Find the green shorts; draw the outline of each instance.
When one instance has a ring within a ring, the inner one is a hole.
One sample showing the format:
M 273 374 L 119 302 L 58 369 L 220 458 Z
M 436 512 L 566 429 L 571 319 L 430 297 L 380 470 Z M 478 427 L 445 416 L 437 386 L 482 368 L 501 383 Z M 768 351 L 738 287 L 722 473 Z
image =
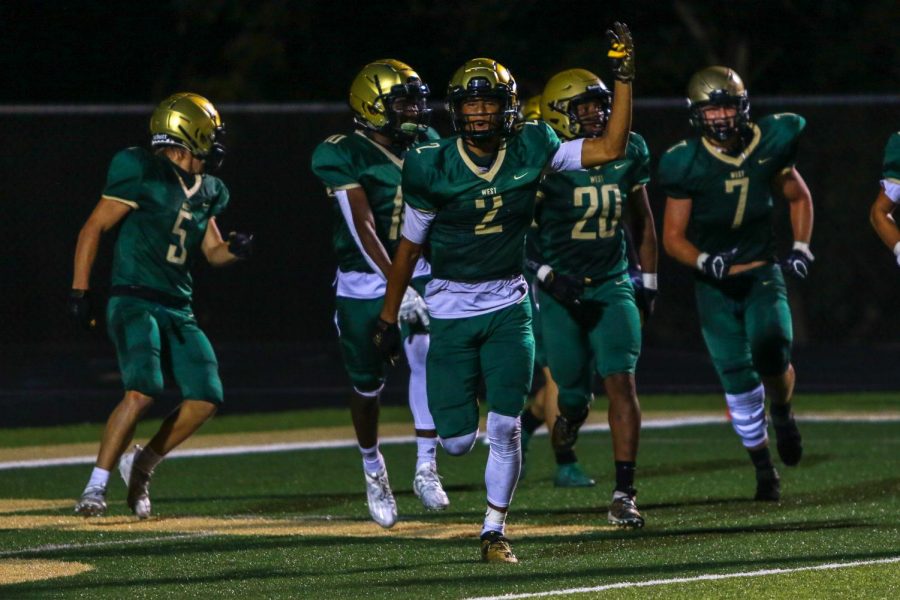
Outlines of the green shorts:
M 546 353 L 544 348 L 541 324 L 540 307 L 537 302 L 538 289 L 536 284 L 533 286 L 529 285 L 529 299 L 532 311 L 532 326 L 535 345 L 535 366 L 541 369 L 548 366 Z
M 223 400 L 222 386 L 218 373 L 218 363 L 209 340 L 199 327 L 190 308 L 179 309 L 171 308 L 147 300 L 126 296 L 112 296 L 107 307 L 107 322 L 109 334 L 115 346 L 125 391 L 136 391 L 151 397 L 158 396 L 164 388 L 161 359 L 163 349 L 167 349 L 172 372 L 184 399 L 208 401 L 220 405 Z
M 713 362 L 726 393 L 737 394 L 752 390 L 760 385 L 760 377 L 783 375 L 791 362 L 792 322 L 785 285 L 780 267 L 770 264 L 730 277 L 720 283 L 700 276 L 696 279 L 695 292 L 702 333 Z
M 534 340 L 531 329 L 531 307 L 527 299 L 517 304 L 479 316 L 451 319 L 431 318 L 431 339 L 427 362 L 427 387 L 429 408 L 439 436 L 445 438 L 461 436 L 474 432 L 478 428 L 479 416 L 477 397 L 479 381 L 483 377 L 486 390 L 486 401 L 492 411 L 505 416 L 518 417 L 522 410 L 531 385 L 534 360 Z
M 634 373 L 641 348 L 640 315 L 636 305 L 634 290 L 627 272 L 597 285 L 585 288 L 580 307 L 567 308 L 543 290 L 538 296 L 542 312 L 542 326 L 550 371 L 559 388 L 559 403 L 575 409 L 587 406 L 591 399 L 591 383 L 595 372 L 604 378 L 612 374 Z

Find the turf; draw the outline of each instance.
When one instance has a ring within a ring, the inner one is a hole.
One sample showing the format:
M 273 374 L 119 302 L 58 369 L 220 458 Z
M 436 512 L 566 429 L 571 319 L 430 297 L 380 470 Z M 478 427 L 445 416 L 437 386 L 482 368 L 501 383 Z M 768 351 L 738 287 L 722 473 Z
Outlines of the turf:
M 584 434 L 578 443 L 581 463 L 601 483 L 594 489 L 557 489 L 552 486 L 553 464 L 546 436 L 532 438 L 525 478 L 518 487 L 508 527 L 520 565 L 479 564 L 477 534 L 484 506 L 483 471 L 487 448 L 479 443 L 471 455 L 461 458 L 440 457 L 439 465 L 452 505 L 445 513 L 425 513 L 411 491 L 415 447 L 405 444 L 384 447 L 402 520 L 396 530 L 384 531 L 368 520 L 358 454 L 353 448 L 234 456 L 173 459 L 162 464 L 152 486 L 155 513 L 161 516 L 148 530 L 130 526 L 121 480 L 110 485 L 110 515 L 92 528 L 70 518 L 71 505 L 90 471 L 84 466 L 0 471 L 0 498 L 61 499 L 60 507 L 0 514 L 0 559 L 47 559 L 88 563 L 94 569 L 79 575 L 0 587 L 1 598 L 242 597 L 457 598 L 597 587 L 606 585 L 900 557 L 900 431 L 896 422 L 803 422 L 806 455 L 798 468 L 781 468 L 783 500 L 777 504 L 753 502 L 753 471 L 728 424 L 644 430 L 637 477 L 638 503 L 648 523 L 642 531 L 624 531 L 606 527 L 605 512 L 613 480 L 608 433 Z M 847 568 L 614 589 L 566 597 L 645 598 L 769 597 L 776 598 L 896 598 L 900 589 L 900 562 Z M 210 424 L 207 434 L 345 424 L 348 416 L 338 411 L 226 417 Z M 898 410 L 900 401 L 886 396 L 853 396 L 853 403 L 826 397 L 808 397 L 821 411 Z M 645 398 L 644 410 L 696 412 L 711 407 L 710 397 Z M 270 529 L 253 535 L 233 535 L 227 527 L 257 521 L 269 523 Z M 0 431 L 0 446 L 23 445 L 22 430 Z M 80 440 L 81 426 L 57 428 L 56 442 Z M 189 531 L 182 526 L 192 517 L 217 519 Z

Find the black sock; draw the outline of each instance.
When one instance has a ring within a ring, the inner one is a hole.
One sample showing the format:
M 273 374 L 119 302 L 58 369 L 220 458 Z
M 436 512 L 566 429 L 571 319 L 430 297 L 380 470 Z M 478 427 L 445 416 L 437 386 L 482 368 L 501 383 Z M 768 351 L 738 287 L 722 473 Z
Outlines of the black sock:
M 770 470 L 774 468 L 771 458 L 770 452 L 768 447 L 764 447 L 756 450 L 748 450 L 749 455 L 757 471 Z
M 635 476 L 636 464 L 634 461 L 615 461 L 616 479 L 616 485 L 615 490 L 627 493 L 630 495 L 634 493 L 634 489 L 633 485 Z
M 556 464 L 560 466 L 577 462 L 577 458 L 574 450 L 570 449 L 565 449 L 567 450 L 555 451 Z
M 531 412 L 530 408 L 526 408 L 523 412 L 521 418 L 521 425 L 524 432 L 531 434 L 544 423 Z
M 787 423 L 791 416 L 791 404 L 789 401 L 788 403 L 780 404 L 771 403 L 769 410 L 774 425 L 782 425 Z

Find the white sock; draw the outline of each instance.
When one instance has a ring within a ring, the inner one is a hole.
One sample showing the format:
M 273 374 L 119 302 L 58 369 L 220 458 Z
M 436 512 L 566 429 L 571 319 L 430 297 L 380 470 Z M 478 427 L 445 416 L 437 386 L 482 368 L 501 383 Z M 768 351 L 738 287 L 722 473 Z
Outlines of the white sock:
M 491 505 L 501 507 L 508 507 L 514 492 L 519 476 L 521 465 L 520 418 L 505 416 L 489 411 L 487 419 L 487 434 L 490 441 L 490 449 L 485 471 L 485 482 L 487 490 L 487 500 Z
M 374 474 L 379 472 L 385 468 L 385 463 L 382 454 L 380 453 L 378 444 L 376 442 L 376 445 L 370 448 L 364 448 L 360 445 L 359 448 L 363 458 L 363 463 L 364 469 L 367 473 Z
M 505 536 L 505 528 L 506 512 L 499 511 L 489 506 L 488 506 L 486 511 L 483 525 L 481 535 L 483 535 L 489 531 L 496 531 Z
M 414 426 L 418 430 L 435 430 L 434 422 L 428 407 L 428 402 L 426 384 L 426 360 L 428 352 L 430 339 L 428 335 L 417 334 L 407 338 L 404 344 L 404 349 L 410 369 L 410 374 L 408 392 L 409 407 L 413 417 Z
M 741 439 L 744 447 L 749 448 L 757 447 L 767 442 L 767 424 L 765 412 L 765 393 L 764 388 L 762 384 L 749 391 L 738 394 L 726 394 L 726 402 L 730 413 L 732 427 Z
M 431 438 L 421 437 L 416 436 L 417 450 L 417 454 L 416 471 L 424 464 L 436 462 L 436 449 L 438 442 L 438 437 Z
M 158 464 L 162 461 L 164 457 L 157 454 L 155 451 L 148 447 L 144 447 L 135 459 L 133 466 L 135 468 L 146 473 L 152 473 Z
M 93 468 L 89 481 L 86 486 L 86 488 L 97 487 L 101 487 L 105 489 L 107 486 L 111 471 L 97 467 Z

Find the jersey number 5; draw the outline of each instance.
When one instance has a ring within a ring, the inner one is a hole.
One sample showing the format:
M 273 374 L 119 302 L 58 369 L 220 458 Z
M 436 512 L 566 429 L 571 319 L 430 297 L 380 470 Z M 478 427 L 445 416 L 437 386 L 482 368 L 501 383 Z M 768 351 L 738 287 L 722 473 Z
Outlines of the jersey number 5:
M 168 262 L 178 265 L 184 264 L 187 258 L 186 243 L 187 231 L 182 226 L 184 222 L 192 220 L 192 214 L 183 208 L 179 212 L 171 233 L 178 237 L 178 244 L 170 244 L 168 250 L 166 258 Z

